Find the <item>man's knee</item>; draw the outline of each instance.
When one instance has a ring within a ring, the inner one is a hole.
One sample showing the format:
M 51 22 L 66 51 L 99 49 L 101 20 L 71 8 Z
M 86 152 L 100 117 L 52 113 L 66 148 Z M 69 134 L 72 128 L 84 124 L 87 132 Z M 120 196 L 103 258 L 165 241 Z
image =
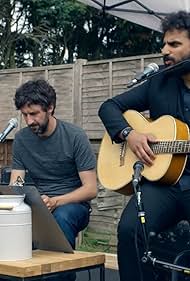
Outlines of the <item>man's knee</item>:
M 70 221 L 71 218 L 73 214 L 75 208 L 74 208 L 73 204 L 66 204 L 68 205 L 63 205 L 58 207 L 54 210 L 53 214 L 56 219 L 56 220 L 61 221 Z

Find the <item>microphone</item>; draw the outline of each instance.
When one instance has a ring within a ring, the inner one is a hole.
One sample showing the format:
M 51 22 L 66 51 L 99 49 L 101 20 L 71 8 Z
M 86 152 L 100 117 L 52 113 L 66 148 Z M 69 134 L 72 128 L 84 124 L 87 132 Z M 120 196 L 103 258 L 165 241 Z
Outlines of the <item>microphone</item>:
M 134 173 L 133 175 L 133 179 L 132 181 L 135 186 L 140 182 L 141 178 L 141 174 L 144 169 L 144 165 L 141 161 L 137 161 L 133 166 Z
M 130 88 L 136 84 L 141 82 L 142 81 L 146 78 L 155 73 L 159 70 L 159 66 L 155 63 L 151 63 L 146 67 L 145 67 L 144 71 L 139 73 L 137 73 L 137 74 L 133 80 L 127 84 L 127 87 Z
M 0 133 L 0 143 L 4 141 L 7 135 L 15 128 L 17 128 L 18 124 L 18 122 L 16 118 L 11 118 L 13 119 L 10 119 L 7 126 L 3 131 L 4 132 Z

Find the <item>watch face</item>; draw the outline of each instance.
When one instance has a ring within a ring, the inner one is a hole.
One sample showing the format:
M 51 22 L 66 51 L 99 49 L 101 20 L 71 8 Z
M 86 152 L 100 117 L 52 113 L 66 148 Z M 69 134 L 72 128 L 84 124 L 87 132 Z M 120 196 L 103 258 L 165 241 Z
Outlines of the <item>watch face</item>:
M 126 129 L 125 130 L 124 129 L 122 133 L 124 137 L 128 134 L 128 130 Z
M 133 128 L 128 127 L 130 128 L 125 128 L 122 133 L 125 138 L 127 138 L 132 129 Z

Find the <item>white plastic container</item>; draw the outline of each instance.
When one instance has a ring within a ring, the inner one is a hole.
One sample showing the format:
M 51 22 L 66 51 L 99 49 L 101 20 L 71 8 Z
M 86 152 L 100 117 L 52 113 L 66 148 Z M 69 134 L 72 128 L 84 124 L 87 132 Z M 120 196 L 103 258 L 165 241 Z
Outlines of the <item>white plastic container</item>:
M 30 259 L 32 256 L 32 220 L 31 209 L 24 201 L 24 195 L 0 195 L 0 261 L 12 261 Z

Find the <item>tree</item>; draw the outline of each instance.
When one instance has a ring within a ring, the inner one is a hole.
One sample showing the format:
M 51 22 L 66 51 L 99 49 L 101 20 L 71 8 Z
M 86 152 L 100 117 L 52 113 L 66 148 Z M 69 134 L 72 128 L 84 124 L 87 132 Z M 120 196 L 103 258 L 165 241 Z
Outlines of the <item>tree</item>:
M 14 67 L 15 65 L 14 54 L 15 48 L 15 44 L 20 32 L 22 32 L 18 30 L 22 30 L 22 26 L 20 24 L 20 19 L 22 16 L 22 11 L 21 14 L 18 10 L 18 1 L 4 0 L 0 2 L 0 52 L 0 67 L 3 68 Z
M 55 64 L 71 63 L 77 58 L 84 58 L 88 60 L 101 59 L 158 52 L 160 48 L 161 34 L 129 22 L 124 21 L 107 14 L 103 15 L 100 11 L 84 5 L 74 0 L 1 0 L 0 5 L 0 68 L 8 68 L 28 66 L 35 66 Z

